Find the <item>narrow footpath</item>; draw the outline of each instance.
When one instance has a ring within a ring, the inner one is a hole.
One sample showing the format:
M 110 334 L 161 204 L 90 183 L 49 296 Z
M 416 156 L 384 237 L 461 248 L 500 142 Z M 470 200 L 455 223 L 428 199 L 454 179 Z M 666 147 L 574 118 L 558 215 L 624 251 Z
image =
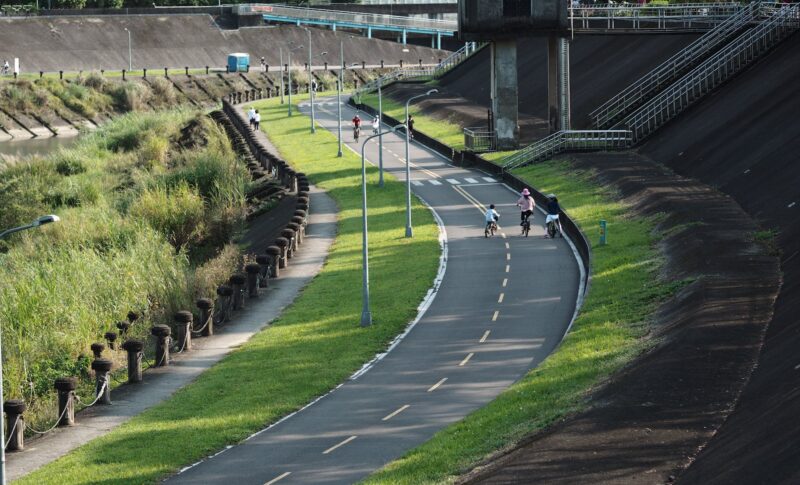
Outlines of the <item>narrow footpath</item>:
M 433 300 L 419 315 L 415 325 L 395 347 L 367 371 L 359 373 L 337 389 L 301 411 L 261 431 L 241 443 L 187 469 L 167 481 L 174 483 L 200 483 L 275 484 L 302 483 L 327 484 L 354 483 L 433 436 L 436 432 L 488 403 L 551 353 L 560 342 L 572 321 L 579 295 L 582 268 L 567 239 L 545 240 L 542 213 L 536 213 L 529 238 L 520 236 L 516 193 L 485 173 L 453 167 L 437 154 L 415 144 L 411 145 L 413 192 L 433 209 L 446 238 L 445 254 L 446 269 Z M 385 170 L 404 180 L 404 141 L 399 135 L 386 135 L 383 142 Z M 336 134 L 336 100 L 322 99 L 317 102 L 317 122 Z M 483 211 L 493 202 L 502 216 L 500 235 L 488 239 L 483 236 Z M 378 147 L 376 139 L 365 148 L 368 159 L 377 165 Z M 352 142 L 352 129 L 345 128 L 347 147 L 360 153 L 360 146 Z M 368 199 L 380 198 L 380 188 L 369 186 Z M 350 120 L 355 111 L 344 106 L 343 119 Z M 379 272 L 371 272 L 371 279 L 382 278 Z
M 193 339 L 193 350 L 183 353 L 173 354 L 171 366 L 147 369 L 142 384 L 124 385 L 112 391 L 113 406 L 95 406 L 82 411 L 77 417 L 76 427 L 57 428 L 51 433 L 28 442 L 24 451 L 7 454 L 7 478 L 12 481 L 51 462 L 91 440 L 106 434 L 135 416 L 171 397 L 176 391 L 188 384 L 278 317 L 285 308 L 293 302 L 300 292 L 321 270 L 336 234 L 337 210 L 334 201 L 324 192 L 312 186 L 310 191 L 311 207 L 305 242 L 280 277 L 270 282 L 269 288 L 263 289 L 257 299 L 249 300 L 246 308 L 234 314 L 232 321 L 217 329 L 214 337 Z M 269 221 L 263 223 L 256 219 L 250 223 L 254 231 L 269 232 Z M 271 214 L 267 213 L 260 217 L 271 218 Z M 244 240 L 252 242 L 246 233 Z

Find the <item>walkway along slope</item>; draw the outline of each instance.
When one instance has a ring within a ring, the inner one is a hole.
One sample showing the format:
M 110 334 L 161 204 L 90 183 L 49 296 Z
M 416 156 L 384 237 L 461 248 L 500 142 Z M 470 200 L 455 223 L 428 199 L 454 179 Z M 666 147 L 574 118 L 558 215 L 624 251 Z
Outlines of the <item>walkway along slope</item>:
M 302 411 L 174 477 L 172 483 L 275 483 L 353 483 L 432 436 L 435 432 L 488 402 L 548 355 L 559 344 L 574 315 L 581 278 L 579 262 L 566 240 L 544 240 L 540 213 L 529 238 L 518 236 L 516 192 L 484 173 L 457 168 L 444 163 L 442 158 L 414 143 L 413 191 L 437 213 L 448 239 L 447 269 L 435 299 L 404 339 L 370 369 Z M 482 206 L 494 202 L 507 221 L 506 237 L 484 238 Z M 384 160 L 387 170 L 403 178 L 403 140 L 397 135 L 384 136 Z M 335 103 L 320 99 L 316 118 L 323 127 L 336 132 Z M 367 145 L 367 158 L 374 163 L 378 160 L 377 143 Z M 547 274 L 548 285 L 531 285 L 533 275 Z M 379 198 L 380 188 L 369 187 L 369 198 Z M 357 148 L 348 130 L 345 135 L 349 149 Z M 343 116 L 347 119 L 355 113 L 346 106 Z
M 269 289 L 262 289 L 260 297 L 249 301 L 245 309 L 235 314 L 232 321 L 217 329 L 213 337 L 193 339 L 193 351 L 173 355 L 171 366 L 148 369 L 142 384 L 120 386 L 112 392 L 113 405 L 88 408 L 78 415 L 77 426 L 57 429 L 52 433 L 30 442 L 24 451 L 7 455 L 7 477 L 13 480 L 33 471 L 91 440 L 104 435 L 136 415 L 166 400 L 182 387 L 188 384 L 275 319 L 291 303 L 310 280 L 321 270 L 336 233 L 336 205 L 324 191 L 311 187 L 310 193 L 311 207 L 304 243 L 287 268 L 282 270 L 279 278 L 270 281 Z M 275 224 L 282 229 L 287 221 L 265 222 L 260 218 L 270 218 L 276 215 L 268 212 L 250 223 L 251 230 L 261 235 L 273 233 L 269 226 Z M 251 251 L 256 243 L 246 234 L 245 239 L 251 242 Z M 291 219 L 294 203 L 286 219 Z M 261 239 L 257 242 L 263 244 L 265 240 Z M 257 252 L 263 253 L 261 246 Z

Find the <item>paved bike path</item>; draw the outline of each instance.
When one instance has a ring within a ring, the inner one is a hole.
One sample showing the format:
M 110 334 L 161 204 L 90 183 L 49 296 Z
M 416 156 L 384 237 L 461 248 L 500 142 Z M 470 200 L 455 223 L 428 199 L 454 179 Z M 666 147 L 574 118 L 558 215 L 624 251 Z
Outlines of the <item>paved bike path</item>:
M 484 173 L 453 167 L 425 148 L 412 145 L 414 192 L 436 211 L 446 230 L 448 249 L 446 271 L 435 298 L 411 332 L 388 354 L 369 370 L 293 416 L 270 427 L 247 440 L 172 477 L 172 483 L 239 483 L 243 484 L 306 483 L 353 483 L 430 438 L 434 433 L 484 405 L 544 359 L 558 345 L 574 314 L 581 273 L 575 256 L 566 241 L 543 239 L 542 214 L 536 214 L 530 238 L 520 237 L 515 193 Z M 397 135 L 384 137 L 385 169 L 403 179 L 403 140 Z M 481 204 L 496 203 L 506 237 L 484 238 Z M 318 123 L 336 133 L 335 111 L 322 100 L 318 110 Z M 377 162 L 377 142 L 367 145 L 367 158 Z M 370 186 L 367 195 L 372 201 L 381 196 L 379 188 Z M 345 107 L 343 119 L 351 119 L 353 112 Z M 345 137 L 355 150 L 349 128 Z M 380 272 L 371 272 L 371 279 L 381 278 Z M 397 227 L 401 238 L 405 228 Z

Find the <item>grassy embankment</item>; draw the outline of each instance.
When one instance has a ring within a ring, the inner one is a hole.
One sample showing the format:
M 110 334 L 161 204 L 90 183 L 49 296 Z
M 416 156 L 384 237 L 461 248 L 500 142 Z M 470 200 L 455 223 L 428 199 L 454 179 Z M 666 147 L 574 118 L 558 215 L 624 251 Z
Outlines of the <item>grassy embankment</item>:
M 608 246 L 593 245 L 592 286 L 573 328 L 556 351 L 539 366 L 485 407 L 438 433 L 430 440 L 368 478 L 365 483 L 403 483 L 414 484 L 451 482 L 497 452 L 509 448 L 525 436 L 545 428 L 557 420 L 592 405 L 588 394 L 611 375 L 647 348 L 648 320 L 659 303 L 673 294 L 684 283 L 663 281 L 659 276 L 663 262 L 656 246 L 658 235 L 654 230 L 657 220 L 633 216 L 617 196 L 597 184 L 590 173 L 575 170 L 568 163 L 553 161 L 523 168 L 515 173 L 542 191 L 557 193 L 563 205 L 585 232 L 595 235 L 598 219 L 606 219 L 611 237 Z
M 0 320 L 3 329 L 4 387 L 6 398 L 25 398 L 29 408 L 26 420 L 39 428 L 55 418 L 52 384 L 55 377 L 74 375 L 88 378 L 88 344 L 103 340 L 103 334 L 132 310 L 143 313 L 142 321 L 131 329 L 132 336 L 147 336 L 149 324 L 169 321 L 173 311 L 191 306 L 194 296 L 207 295 L 235 269 L 237 250 L 225 246 L 243 220 L 245 208 L 244 196 L 250 178 L 221 129 L 204 116 L 188 111 L 175 111 L 158 114 L 135 114 L 122 117 L 69 148 L 46 158 L 23 161 L 5 169 L 0 176 L 0 227 L 13 227 L 48 213 L 57 213 L 63 221 L 36 231 L 27 231 L 0 242 Z
M 337 138 L 322 129 L 313 136 L 307 133 L 308 118 L 304 116 L 285 117 L 285 108 L 274 101 L 257 103 L 271 138 L 293 167 L 308 174 L 313 183 L 326 189 L 339 206 L 338 233 L 323 271 L 307 286 L 294 304 L 268 329 L 253 337 L 250 341 L 170 399 L 135 418 L 105 436 L 91 442 L 19 481 L 24 484 L 119 483 L 149 483 L 229 444 L 236 443 L 254 431 L 299 408 L 335 386 L 387 345 L 408 323 L 435 276 L 439 258 L 438 231 L 431 214 L 420 203 L 414 203 L 415 238 L 404 238 L 404 187 L 391 179 L 382 190 L 377 188 L 377 169 L 368 168 L 370 208 L 371 294 L 375 326 L 360 329 L 361 289 L 360 158 L 348 151 L 337 159 Z

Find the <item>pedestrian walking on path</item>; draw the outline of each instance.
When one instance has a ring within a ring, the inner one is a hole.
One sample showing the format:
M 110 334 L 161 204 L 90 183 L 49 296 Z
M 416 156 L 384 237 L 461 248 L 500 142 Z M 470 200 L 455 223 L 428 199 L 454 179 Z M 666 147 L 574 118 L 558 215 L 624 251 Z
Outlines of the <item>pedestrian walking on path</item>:
M 257 109 L 256 111 L 255 109 L 254 118 L 254 129 L 259 131 L 260 127 L 261 116 Z
M 248 120 L 249 120 L 249 124 L 251 128 L 255 128 L 255 120 L 256 110 L 251 106 L 247 112 Z

